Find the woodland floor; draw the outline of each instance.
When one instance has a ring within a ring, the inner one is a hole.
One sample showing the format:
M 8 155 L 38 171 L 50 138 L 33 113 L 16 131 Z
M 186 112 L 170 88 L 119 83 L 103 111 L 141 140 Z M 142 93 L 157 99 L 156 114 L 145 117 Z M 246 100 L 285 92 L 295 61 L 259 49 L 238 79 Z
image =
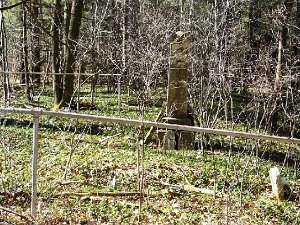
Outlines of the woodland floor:
M 108 123 L 100 124 L 90 121 L 76 120 L 44 116 L 40 119 L 38 175 L 38 216 L 33 220 L 30 215 L 32 120 L 31 116 L 0 113 L 0 206 L 13 210 L 38 224 L 140 224 L 191 224 L 300 224 L 300 205 L 299 196 L 300 192 L 298 158 L 300 147 L 264 141 L 251 141 L 239 138 L 212 136 L 211 140 L 221 144 L 212 145 L 201 150 L 190 151 L 163 150 L 154 145 L 144 146 L 144 155 L 137 156 L 143 147 L 140 143 L 143 132 L 135 127 Z M 122 108 L 120 116 L 118 112 L 116 94 L 102 91 L 97 93 L 95 100 L 95 106 L 82 108 L 81 113 L 116 116 L 136 119 L 140 117 L 138 105 L 134 98 L 122 96 Z M 290 183 L 294 193 L 293 199 L 279 202 L 272 197 L 268 174 L 269 169 L 274 166 L 280 166 L 283 174 Z M 30 224 L 25 219 L 0 209 L 0 224 Z M 138 175 L 137 164 L 143 167 L 143 199 L 138 195 L 122 197 L 120 193 L 138 192 Z M 157 98 L 145 114 L 145 120 L 154 120 L 161 107 L 162 99 Z M 52 104 L 51 92 L 40 95 L 38 106 L 50 109 Z M 215 190 L 215 195 L 186 190 L 178 185 L 190 184 L 195 187 Z M 82 93 L 81 102 L 88 106 L 89 97 L 87 93 Z M 29 107 L 21 102 L 22 96 L 14 96 L 18 100 L 17 107 Z M 114 192 L 116 196 L 107 196 Z M 201 135 L 195 136 L 200 141 Z

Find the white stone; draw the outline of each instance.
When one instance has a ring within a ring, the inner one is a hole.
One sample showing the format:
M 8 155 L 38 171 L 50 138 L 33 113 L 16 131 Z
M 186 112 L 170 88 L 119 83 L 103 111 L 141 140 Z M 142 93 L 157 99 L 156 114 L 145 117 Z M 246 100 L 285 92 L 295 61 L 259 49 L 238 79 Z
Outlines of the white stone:
M 291 190 L 286 179 L 281 176 L 280 173 L 279 169 L 278 167 L 274 167 L 269 170 L 269 174 L 272 187 L 272 191 L 275 197 L 280 200 L 287 199 L 289 196 L 291 192 Z

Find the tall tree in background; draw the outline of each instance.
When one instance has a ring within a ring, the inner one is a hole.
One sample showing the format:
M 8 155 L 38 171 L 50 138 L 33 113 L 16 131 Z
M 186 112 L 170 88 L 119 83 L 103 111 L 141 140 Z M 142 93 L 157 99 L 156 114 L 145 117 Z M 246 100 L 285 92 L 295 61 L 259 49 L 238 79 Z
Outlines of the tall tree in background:
M 22 31 L 22 55 L 21 59 L 22 59 L 21 69 L 24 74 L 26 89 L 26 95 L 29 102 L 31 102 L 33 98 L 33 94 L 31 85 L 30 84 L 29 69 L 28 60 L 29 56 L 28 51 L 28 45 L 27 30 L 28 32 L 27 23 L 27 13 L 26 2 L 24 1 L 22 5 L 23 16 L 22 17 L 22 26 L 23 24 Z
M 128 19 L 129 9 L 128 4 L 129 0 L 123 0 L 122 9 L 122 75 L 126 77 L 127 73 L 127 56 L 128 48 L 127 50 L 128 40 L 128 30 L 127 32 L 128 26 Z
M 52 34 L 52 71 L 55 73 L 53 77 L 54 102 L 55 105 L 57 105 L 61 102 L 63 93 L 63 78 L 59 73 L 62 71 L 60 70 L 61 64 L 60 50 L 61 44 L 61 36 L 62 20 L 61 22 L 62 7 L 61 0 L 55 0 L 54 5 L 53 21 Z
M 125 54 L 127 58 L 127 70 L 129 78 L 129 82 L 134 85 L 131 87 L 137 88 L 139 87 L 142 80 L 142 75 L 140 66 L 140 62 L 141 64 L 139 52 L 140 54 L 139 31 L 140 27 L 139 26 L 139 19 L 140 7 L 139 0 L 128 0 L 127 6 L 127 10 L 125 10 L 124 19 L 127 25 L 125 37 L 125 46 L 127 43 Z
M 38 25 L 38 20 L 40 15 L 39 11 L 41 6 L 40 1 L 41 0 L 33 0 L 32 3 L 31 7 L 32 13 L 32 69 L 33 75 L 32 77 L 33 83 L 40 84 L 41 80 L 41 75 L 39 74 L 41 71 L 42 64 L 41 55 L 41 40 L 40 42 L 41 34 L 40 29 Z
M 260 45 L 261 31 L 260 33 L 261 25 L 261 9 L 259 4 L 259 0 L 250 0 L 249 3 L 249 42 L 250 48 L 247 59 L 246 58 L 248 65 L 249 70 L 248 79 L 250 79 L 250 82 L 253 81 L 253 75 L 257 74 L 258 73 L 257 68 L 257 62 L 259 59 Z
M 296 76 L 292 84 L 292 87 L 297 90 L 298 89 L 300 89 L 300 74 L 299 76 L 300 68 L 300 44 L 296 44 L 299 43 L 300 41 L 300 0 L 297 0 L 296 3 L 296 26 L 295 33 L 296 39 L 295 37 L 296 45 L 295 43 L 294 46 L 294 54 L 296 59 L 295 66 L 295 73 L 299 75 L 297 76 Z
M 273 132 L 278 130 L 279 111 L 281 110 L 282 97 L 283 93 L 283 85 L 282 76 L 287 74 L 287 59 L 285 53 L 288 49 L 289 30 L 288 27 L 289 22 L 293 5 L 293 0 L 285 0 L 280 4 L 278 6 L 278 16 L 277 20 L 278 26 L 278 36 L 277 61 L 275 73 L 274 86 L 273 92 L 271 96 L 272 107 L 273 109 L 271 112 L 270 117 L 268 123 L 268 129 Z
M 97 24 L 99 5 L 98 7 L 99 2 L 98 1 L 94 1 L 92 4 L 92 19 L 91 36 L 92 34 L 91 41 L 91 53 L 92 61 L 91 63 L 92 71 L 96 71 L 99 69 L 98 66 L 99 62 L 93 59 L 96 59 L 98 55 L 98 49 L 99 43 L 97 43 Z M 94 102 L 94 94 L 96 90 L 96 85 L 98 78 L 96 73 L 91 79 L 91 103 L 93 106 Z M 112 8 L 114 8 L 113 6 L 114 0 L 111 1 Z
M 0 41 L 1 45 L 0 50 L 0 57 L 1 59 L 0 64 L 2 67 L 2 73 L 3 91 L 3 95 L 5 103 L 9 101 L 10 95 L 10 86 L 9 77 L 7 73 L 8 71 L 7 51 L 7 41 L 5 23 L 5 19 L 2 11 L 0 11 Z M 3 0 L 0 0 L 0 6 L 2 9 L 3 5 Z
M 52 71 L 55 73 L 53 77 L 54 104 L 54 108 L 58 108 L 62 107 L 65 103 L 63 102 L 64 86 L 64 78 L 62 75 L 65 73 L 66 57 L 68 50 L 68 37 L 69 33 L 71 16 L 72 4 L 72 0 L 66 0 L 64 6 L 64 10 L 63 8 L 61 0 L 55 0 L 53 5 L 54 7 L 53 19 L 52 36 Z
M 73 93 L 74 91 L 74 83 L 75 75 L 74 77 L 75 66 L 77 51 L 77 45 L 79 37 L 80 30 L 83 11 L 83 4 L 84 0 L 73 0 L 72 5 L 70 21 L 70 24 L 68 34 L 67 46 L 65 54 L 66 54 L 65 70 L 64 85 L 63 94 L 61 102 L 57 105 L 56 104 L 55 108 L 60 108 L 71 102 Z
M 284 69 L 283 66 L 285 60 L 284 53 L 286 49 L 287 51 L 288 45 L 289 34 L 288 29 L 288 24 L 290 19 L 292 7 L 293 7 L 293 1 L 291 0 L 284 0 L 282 4 L 283 5 L 278 6 L 282 9 L 279 11 L 278 26 L 279 26 L 278 31 L 278 51 L 277 64 L 275 76 L 275 81 L 274 86 L 275 90 L 276 90 L 280 89 L 281 83 L 280 85 L 282 74 Z
M 68 40 L 68 38 L 70 27 L 72 5 L 72 1 L 74 0 L 67 0 L 65 1 L 64 10 L 64 21 L 63 38 L 64 46 L 63 53 L 64 57 L 63 58 L 64 60 L 62 64 L 63 64 L 63 70 L 65 73 L 66 57 L 68 49 L 68 44 L 67 46 Z

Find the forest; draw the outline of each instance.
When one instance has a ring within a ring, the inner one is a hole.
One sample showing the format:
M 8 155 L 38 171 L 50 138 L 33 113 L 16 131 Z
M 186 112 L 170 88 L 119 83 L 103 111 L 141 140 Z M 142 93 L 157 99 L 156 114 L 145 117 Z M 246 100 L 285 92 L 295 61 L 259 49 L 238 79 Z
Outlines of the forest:
M 299 224 L 300 190 L 299 178 L 300 128 L 300 0 L 54 0 L 0 0 L 0 208 L 0 224 Z M 127 124 L 100 121 L 77 117 L 60 117 L 48 114 L 39 115 L 37 209 L 36 216 L 30 212 L 31 190 L 31 163 L 35 115 L 4 112 L 12 108 L 112 117 L 128 120 Z M 273 196 L 269 175 L 269 168 L 277 166 L 292 190 L 289 198 L 277 199 Z M 195 127 L 193 134 L 145 126 L 143 121 Z M 242 136 L 226 135 L 226 131 L 246 134 Z M 142 121 L 138 127 L 129 120 Z M 196 128 L 205 128 L 207 132 L 200 131 Z

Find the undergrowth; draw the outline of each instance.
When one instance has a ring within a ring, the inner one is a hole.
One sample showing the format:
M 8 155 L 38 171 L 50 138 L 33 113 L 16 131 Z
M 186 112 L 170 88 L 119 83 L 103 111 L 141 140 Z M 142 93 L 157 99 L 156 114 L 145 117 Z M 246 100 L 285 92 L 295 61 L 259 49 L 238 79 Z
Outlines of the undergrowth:
M 102 124 L 90 121 L 43 116 L 40 120 L 38 174 L 38 210 L 37 217 L 31 220 L 38 224 L 139 224 L 211 224 L 299 224 L 299 169 L 298 164 L 299 146 L 260 141 L 214 136 L 210 136 L 210 143 L 195 151 L 177 150 L 164 150 L 155 144 L 144 146 L 144 155 L 140 155 L 143 148 L 141 144 L 142 135 L 141 128 L 109 123 Z M 30 218 L 31 165 L 32 121 L 31 116 L 12 114 L 1 114 L 0 140 L 0 205 Z M 119 114 L 115 96 L 108 93 L 100 93 L 93 107 L 79 112 L 84 113 L 131 118 L 136 119 L 140 118 L 140 111 L 133 99 L 126 99 L 124 94 L 122 108 Z M 295 198 L 288 201 L 279 202 L 272 197 L 268 174 L 269 169 L 274 166 L 279 166 L 292 187 Z M 29 222 L 13 214 L 0 209 L 0 223 L 17 224 L 28 224 Z M 153 105 L 146 110 L 145 119 L 154 120 L 162 105 Z M 216 194 L 208 194 L 185 190 L 182 186 L 187 184 L 200 188 L 213 190 Z M 52 108 L 47 95 L 40 97 L 39 105 L 47 109 Z M 143 182 L 143 196 L 137 195 L 123 196 L 122 193 L 138 192 L 141 177 Z M 197 141 L 201 140 L 201 135 L 197 135 Z M 141 165 L 138 160 L 143 162 L 141 171 Z M 109 196 L 113 192 L 116 196 Z

